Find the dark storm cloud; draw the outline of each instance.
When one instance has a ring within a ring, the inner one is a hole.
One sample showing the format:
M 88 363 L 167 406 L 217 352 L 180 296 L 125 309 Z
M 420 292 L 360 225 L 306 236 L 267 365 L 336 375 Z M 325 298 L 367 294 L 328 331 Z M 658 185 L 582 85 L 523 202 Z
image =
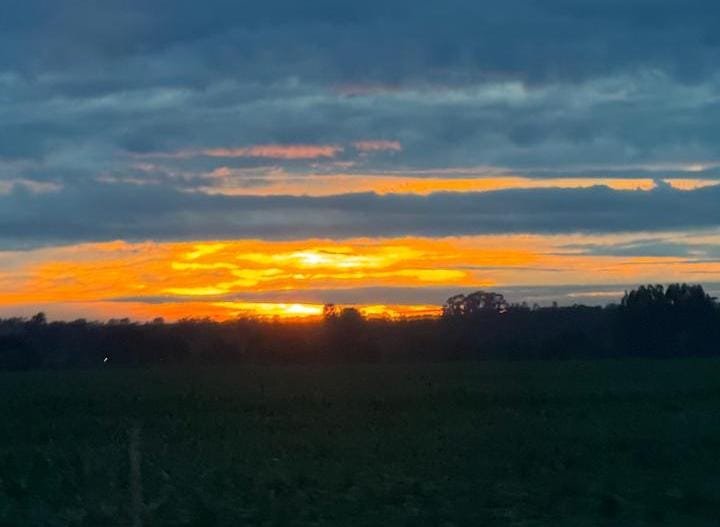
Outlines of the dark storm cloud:
M 90 187 L 67 187 L 56 193 L 32 193 L 17 186 L 12 193 L 0 197 L 0 239 L 5 245 L 28 246 L 58 241 L 71 242 L 120 238 L 129 240 L 222 239 L 250 237 L 285 239 L 314 237 L 391 236 L 413 235 L 436 236 L 518 232 L 548 233 L 649 231 L 716 227 L 720 222 L 720 186 L 690 191 L 678 191 L 662 187 L 652 191 L 615 191 L 608 188 L 513 190 L 465 194 L 443 193 L 426 196 L 358 194 L 314 198 L 289 196 L 249 197 L 212 196 L 168 190 L 162 186 L 112 185 L 94 185 Z
M 47 243 L 85 239 L 327 235 L 496 232 L 648 229 L 718 225 L 718 218 L 707 204 L 718 192 L 626 194 L 605 190 L 512 192 L 489 195 L 353 196 L 320 199 L 211 197 L 180 192 L 206 185 L 205 174 L 219 167 L 280 167 L 300 173 L 312 170 L 310 161 L 167 156 L 206 149 L 275 144 L 341 145 L 345 149 L 332 160 L 357 163 L 349 172 L 440 170 L 456 167 L 493 166 L 533 177 L 716 177 L 720 128 L 720 40 L 716 29 L 720 5 L 712 0 L 527 0 L 367 1 L 363 2 L 272 0 L 266 2 L 173 0 L 4 0 L 0 15 L 0 181 L 50 182 L 68 187 L 56 194 L 0 194 L 0 243 Z M 398 141 L 403 150 L 362 156 L 348 145 L 365 140 Z M 145 181 L 154 185 L 108 187 L 102 181 Z M 659 210 L 666 205 L 679 207 L 671 216 Z
M 289 74 L 326 80 L 393 83 L 421 79 L 435 81 L 438 74 L 461 80 L 477 75 L 508 75 L 539 81 L 562 78 L 575 80 L 648 66 L 664 69 L 684 80 L 695 80 L 712 71 L 720 42 L 715 28 L 720 9 L 713 0 L 564 0 L 549 2 L 534 0 L 509 0 L 497 1 L 452 0 L 437 2 L 411 0 L 350 2 L 327 0 L 299 3 L 293 0 L 255 2 L 220 0 L 200 3 L 194 0 L 112 1 L 5 0 L 0 26 L 7 42 L 0 59 L 4 64 L 29 74 L 124 60 L 148 60 L 163 54 L 196 60 L 194 71 L 182 74 L 178 64 L 169 64 L 148 76 L 184 76 L 202 84 L 212 74 L 248 75 L 263 78 Z M 132 83 L 147 82 L 147 76 L 128 80 Z

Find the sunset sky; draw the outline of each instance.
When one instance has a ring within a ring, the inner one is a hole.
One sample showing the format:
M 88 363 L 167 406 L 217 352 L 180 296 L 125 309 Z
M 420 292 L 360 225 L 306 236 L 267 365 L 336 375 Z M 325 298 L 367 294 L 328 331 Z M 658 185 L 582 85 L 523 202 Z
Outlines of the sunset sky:
M 51 319 L 230 317 L 249 315 L 315 317 L 327 302 L 359 306 L 367 315 L 432 315 L 447 296 L 479 289 L 502 291 L 512 301 L 603 304 L 619 300 L 624 290 L 646 282 L 690 281 L 720 295 L 720 4 L 713 0 L 487 0 L 246 1 L 228 0 L 3 0 L 0 10 L 0 317 L 46 312 Z

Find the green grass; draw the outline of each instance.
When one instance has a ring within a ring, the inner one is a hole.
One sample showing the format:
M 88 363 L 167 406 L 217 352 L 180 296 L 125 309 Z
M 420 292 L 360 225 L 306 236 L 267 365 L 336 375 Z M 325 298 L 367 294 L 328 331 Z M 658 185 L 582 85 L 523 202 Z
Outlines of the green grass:
M 236 367 L 227 369 L 16 373 L 0 374 L 0 526 L 110 526 L 131 524 L 129 433 L 139 426 L 145 526 L 328 525 L 527 525 L 717 525 L 720 520 L 720 360 L 669 360 L 659 361 L 529 362 L 407 366 L 317 367 Z

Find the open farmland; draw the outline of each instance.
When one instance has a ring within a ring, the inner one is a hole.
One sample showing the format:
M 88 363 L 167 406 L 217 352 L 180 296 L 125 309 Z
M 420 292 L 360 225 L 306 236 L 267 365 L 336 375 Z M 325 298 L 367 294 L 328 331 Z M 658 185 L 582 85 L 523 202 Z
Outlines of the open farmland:
M 163 526 L 310 525 L 718 525 L 720 511 L 720 359 L 538 362 L 488 362 L 428 365 L 381 365 L 342 367 L 243 367 L 204 369 L 122 370 L 7 373 L 0 375 L 0 525 L 46 526 L 125 525 Z

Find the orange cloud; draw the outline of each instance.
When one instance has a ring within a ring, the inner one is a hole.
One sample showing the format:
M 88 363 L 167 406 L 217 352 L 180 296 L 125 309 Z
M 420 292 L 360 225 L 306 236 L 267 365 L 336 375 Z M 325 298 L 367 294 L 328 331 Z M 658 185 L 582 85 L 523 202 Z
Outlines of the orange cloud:
M 509 175 L 466 177 L 421 177 L 393 175 L 359 174 L 309 174 L 297 175 L 277 170 L 263 174 L 253 171 L 220 167 L 207 175 L 212 184 L 202 187 L 202 191 L 212 194 L 268 196 L 281 194 L 288 195 L 326 196 L 347 193 L 373 192 L 381 195 L 397 193 L 425 195 L 438 192 L 480 192 L 515 189 L 566 188 L 587 188 L 600 185 L 616 190 L 651 190 L 657 186 L 655 180 L 648 178 L 532 178 Z M 679 190 L 691 190 L 720 184 L 720 180 L 702 179 L 666 179 L 666 183 Z M 249 181 L 254 185 L 248 186 Z
M 175 152 L 156 152 L 144 154 L 136 154 L 132 157 L 143 158 L 162 158 L 183 159 L 201 156 L 212 157 L 237 158 L 263 158 L 289 160 L 304 160 L 326 158 L 332 158 L 344 150 L 341 146 L 333 145 L 288 144 L 265 144 L 240 147 L 214 148 L 196 150 L 183 150 Z
M 486 287 L 498 290 L 511 286 L 584 284 L 595 285 L 677 281 L 720 281 L 720 263 L 702 257 L 590 255 L 580 247 L 585 245 L 608 246 L 632 243 L 648 234 L 611 235 L 503 235 L 442 238 L 350 239 L 341 242 L 315 239 L 294 241 L 224 240 L 212 242 L 154 243 L 131 243 L 125 242 L 93 243 L 20 252 L 0 252 L 0 310 L 7 314 L 43 309 L 60 317 L 80 313 L 87 317 L 181 318 L 206 316 L 219 319 L 242 315 L 301 317 L 317 316 L 323 300 L 321 291 L 337 289 L 411 287 L 449 287 L 460 291 Z M 437 312 L 437 306 L 370 303 L 356 306 L 368 315 L 399 316 Z M 720 235 L 682 235 L 687 243 L 720 245 Z M 678 233 L 653 234 L 676 240 Z M 316 303 L 307 303 L 307 298 L 318 298 Z
M 270 144 L 266 145 L 257 145 L 248 147 L 207 149 L 200 152 L 203 155 L 211 157 L 251 157 L 293 160 L 304 159 L 331 158 L 341 152 L 343 148 L 336 145 L 303 145 L 299 144 L 291 145 L 285 145 Z

